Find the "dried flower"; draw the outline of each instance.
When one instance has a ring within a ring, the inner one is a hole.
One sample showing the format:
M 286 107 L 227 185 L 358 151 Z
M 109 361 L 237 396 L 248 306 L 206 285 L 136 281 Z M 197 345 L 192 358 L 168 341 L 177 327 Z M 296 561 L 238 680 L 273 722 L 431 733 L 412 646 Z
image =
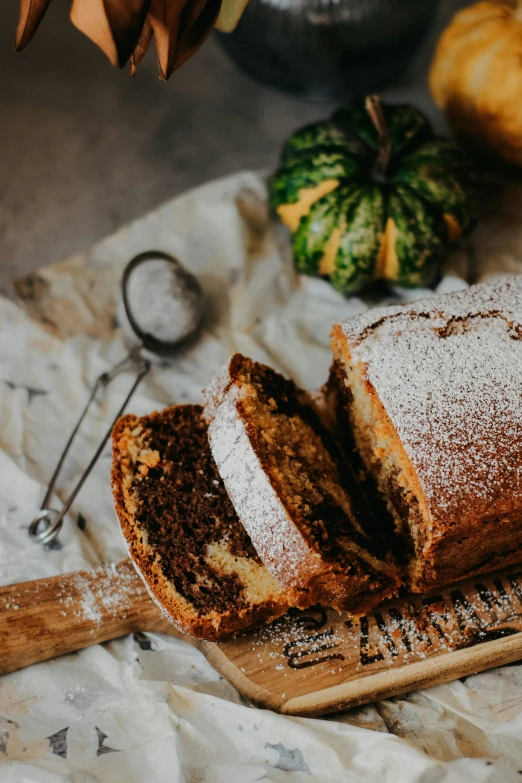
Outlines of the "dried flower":
M 160 76 L 165 80 L 197 51 L 207 38 L 215 25 L 226 31 L 233 30 L 248 0 L 224 0 L 222 9 L 222 0 L 71 0 L 70 21 L 101 48 L 113 65 L 121 67 L 130 61 L 130 71 L 133 76 L 154 37 Z M 20 11 L 15 43 L 15 51 L 21 51 L 32 39 L 49 5 L 52 0 L 20 0 Z

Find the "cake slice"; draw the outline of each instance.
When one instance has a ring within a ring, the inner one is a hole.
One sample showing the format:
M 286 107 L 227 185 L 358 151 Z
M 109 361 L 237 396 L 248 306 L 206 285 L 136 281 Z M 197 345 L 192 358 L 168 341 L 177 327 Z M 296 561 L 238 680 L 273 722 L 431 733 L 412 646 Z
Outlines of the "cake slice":
M 418 593 L 470 576 L 522 561 L 522 276 L 477 286 L 457 293 L 429 298 L 411 305 L 380 308 L 336 325 L 333 332 L 334 363 L 329 382 L 330 391 L 335 389 L 340 428 L 349 437 L 369 480 L 383 497 L 408 550 L 408 580 L 410 588 Z
M 354 501 L 355 486 L 351 484 L 349 471 L 331 434 L 323 425 L 312 398 L 277 372 L 236 353 L 205 392 L 205 415 L 209 423 L 209 437 L 213 455 L 232 502 L 260 557 L 276 579 L 290 590 L 292 603 L 303 608 L 319 602 L 362 615 L 381 601 L 397 592 L 402 579 L 390 556 L 374 553 L 364 517 Z
M 200 405 L 185 405 L 172 407 L 140 418 L 130 414 L 120 418 L 113 431 L 112 486 L 116 509 L 131 558 L 144 580 L 152 596 L 178 628 L 195 636 L 207 639 L 218 639 L 255 624 L 274 619 L 284 614 L 288 608 L 285 591 L 262 564 L 228 497 L 209 449 L 207 430 Z

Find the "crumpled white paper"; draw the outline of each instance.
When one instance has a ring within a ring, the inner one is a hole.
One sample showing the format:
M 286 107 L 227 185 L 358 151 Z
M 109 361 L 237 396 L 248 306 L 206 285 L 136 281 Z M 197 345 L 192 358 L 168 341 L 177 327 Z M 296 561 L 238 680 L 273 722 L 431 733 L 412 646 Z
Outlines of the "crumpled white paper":
M 125 556 L 109 488 L 110 450 L 108 446 L 69 514 L 57 548 L 44 549 L 28 540 L 27 528 L 38 507 L 60 451 L 97 375 L 123 356 L 128 342 L 118 303 L 118 284 L 124 264 L 136 253 L 153 247 L 173 253 L 199 276 L 209 301 L 205 332 L 196 348 L 168 363 L 157 363 L 130 407 L 139 415 L 173 402 L 197 401 L 202 388 L 234 349 L 273 365 L 310 389 L 322 385 L 329 365 L 329 332 L 333 321 L 362 311 L 372 304 L 357 298 L 345 300 L 324 282 L 294 275 L 285 231 L 269 222 L 263 177 L 246 172 L 209 184 L 171 202 L 96 245 L 90 252 L 39 272 L 19 288 L 24 306 L 0 299 L 0 583 L 5 584 L 67 572 Z M 264 780 L 291 782 L 450 783 L 520 781 L 522 766 L 522 667 L 511 666 L 322 719 L 289 718 L 248 706 L 192 646 L 157 634 L 138 634 L 26 669 L 0 678 L 0 781 L 8 783 L 144 783 L 246 783 Z M 483 217 L 472 255 L 461 250 L 450 259 L 439 290 L 450 291 L 467 285 L 464 278 L 484 279 L 496 273 L 522 271 L 521 199 L 500 189 L 495 198 L 495 213 Z M 59 485 L 55 507 L 68 495 L 132 382 L 129 374 L 119 377 L 94 410 L 75 447 Z M 429 292 L 409 292 L 415 299 Z

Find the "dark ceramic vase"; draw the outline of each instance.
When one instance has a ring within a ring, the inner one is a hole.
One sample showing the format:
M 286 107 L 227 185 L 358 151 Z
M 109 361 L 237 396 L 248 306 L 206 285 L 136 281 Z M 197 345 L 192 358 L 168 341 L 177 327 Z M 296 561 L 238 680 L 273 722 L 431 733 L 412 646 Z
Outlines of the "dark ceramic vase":
M 406 67 L 422 42 L 433 20 L 439 0 L 251 0 L 233 34 L 219 34 L 222 46 L 236 63 L 253 78 L 278 89 L 312 99 L 335 99 L 355 97 L 372 91 L 388 83 Z

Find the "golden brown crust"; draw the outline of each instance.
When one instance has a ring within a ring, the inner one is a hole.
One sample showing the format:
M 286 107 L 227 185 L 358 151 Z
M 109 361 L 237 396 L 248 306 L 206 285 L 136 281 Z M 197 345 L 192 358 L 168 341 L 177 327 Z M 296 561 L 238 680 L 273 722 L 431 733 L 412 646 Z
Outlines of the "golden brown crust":
M 522 562 L 522 514 L 506 515 L 486 520 L 480 520 L 480 525 L 474 530 L 457 528 L 453 533 L 433 542 L 423 550 L 422 566 L 416 579 L 412 580 L 410 586 L 412 592 L 425 593 L 453 582 L 470 578 Z

